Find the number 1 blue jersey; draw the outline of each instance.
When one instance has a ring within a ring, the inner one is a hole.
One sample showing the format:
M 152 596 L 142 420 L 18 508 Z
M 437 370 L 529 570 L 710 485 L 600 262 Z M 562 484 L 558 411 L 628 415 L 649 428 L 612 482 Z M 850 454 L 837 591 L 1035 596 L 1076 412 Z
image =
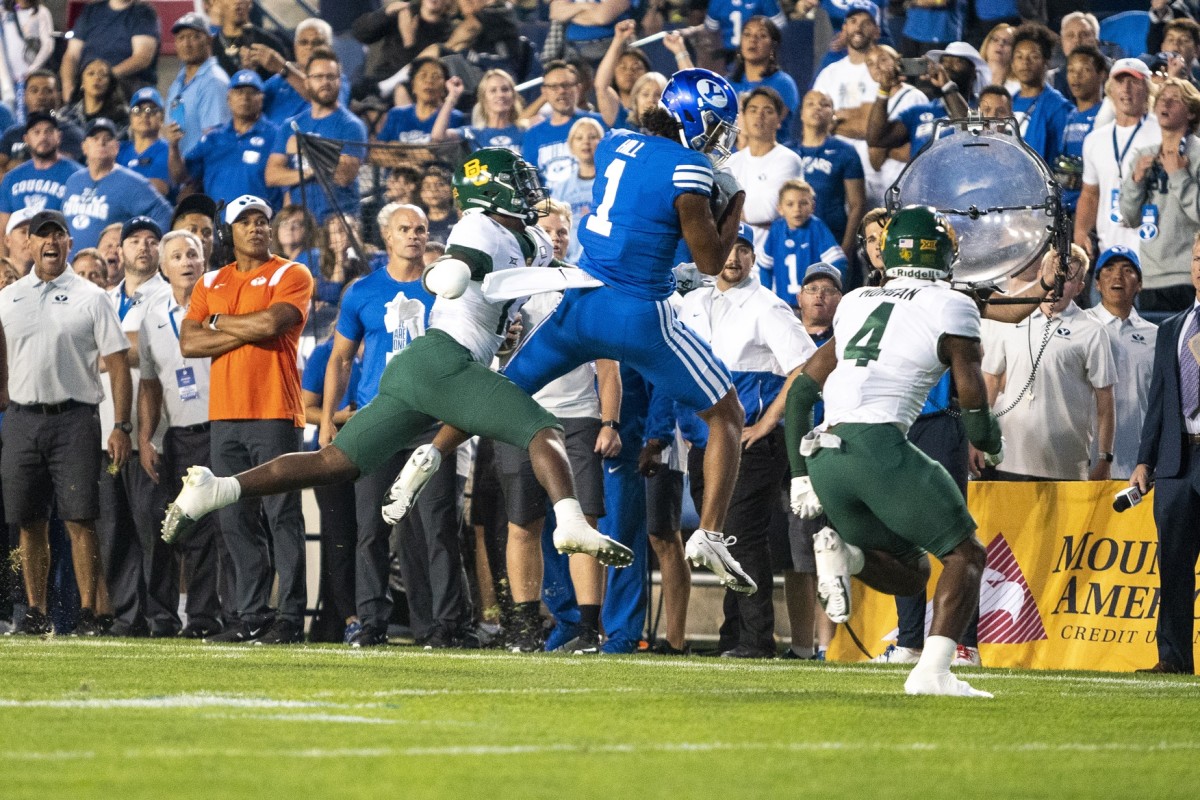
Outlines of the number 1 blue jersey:
M 668 298 L 674 289 L 675 251 L 682 237 L 680 221 L 674 203 L 678 195 L 691 192 L 707 197 L 712 193 L 713 171 L 708 157 L 667 138 L 624 130 L 612 130 L 599 142 L 595 155 L 597 177 L 593 189 L 593 211 L 583 219 L 578 236 L 584 251 L 579 266 L 618 291 L 643 299 L 658 300 Z

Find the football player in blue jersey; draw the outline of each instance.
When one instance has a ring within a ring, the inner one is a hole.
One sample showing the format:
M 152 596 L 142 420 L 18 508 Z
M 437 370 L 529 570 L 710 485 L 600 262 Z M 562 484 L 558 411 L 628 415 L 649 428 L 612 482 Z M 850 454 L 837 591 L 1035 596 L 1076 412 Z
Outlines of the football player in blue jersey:
M 593 210 L 584 220 L 579 234 L 584 251 L 579 266 L 601 285 L 567 290 L 560 305 L 515 352 L 504 374 L 530 394 L 582 363 L 600 358 L 614 359 L 634 369 L 681 404 L 697 411 L 710 430 L 705 459 L 706 484 L 698 529 L 686 545 L 692 563 L 710 568 L 727 588 L 752 594 L 758 587 L 729 554 L 722 530 L 739 465 L 741 433 L 745 416 L 726 369 L 703 340 L 680 323 L 667 301 L 674 289 L 674 253 L 682 237 L 703 274 L 717 276 L 736 238 L 744 195 L 730 175 L 714 171 L 736 137 L 737 97 L 727 80 L 705 69 L 677 71 L 663 92 L 662 105 L 642 115 L 643 133 L 620 129 L 609 132 L 597 147 Z M 411 461 L 392 491 L 392 499 L 421 490 L 419 474 Z M 446 427 L 433 444 L 441 454 L 449 454 L 467 435 Z

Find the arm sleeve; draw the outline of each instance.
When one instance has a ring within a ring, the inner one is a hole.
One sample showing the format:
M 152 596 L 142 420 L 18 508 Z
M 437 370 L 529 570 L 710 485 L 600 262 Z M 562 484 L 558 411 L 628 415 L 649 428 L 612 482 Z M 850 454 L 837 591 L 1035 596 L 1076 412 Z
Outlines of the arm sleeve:
M 133 17 L 134 23 L 131 35 L 136 36 L 140 35 L 152 37 L 156 39 L 160 38 L 160 27 L 158 14 L 150 3 L 136 5 L 130 10 L 135 13 Z
M 115 310 L 107 298 L 100 298 L 95 301 L 93 314 L 94 324 L 94 332 L 100 356 L 104 357 L 123 350 L 129 350 L 130 342 L 121 328 L 121 323 Z
M 364 329 L 360 315 L 361 305 L 359 296 L 361 293 L 360 282 L 355 282 L 343 295 L 336 326 L 336 332 L 349 340 L 357 342 L 362 340 L 364 333 Z
M 1107 387 L 1118 383 L 1118 378 L 1112 353 L 1111 341 L 1107 331 L 1097 325 L 1097 329 L 1088 346 L 1086 366 L 1090 384 L 1097 389 Z
M 785 376 L 806 362 L 816 352 L 816 347 L 797 316 L 780 300 L 770 305 L 760 319 L 763 338 L 779 363 Z
M 211 149 L 210 144 L 210 135 L 204 134 L 195 146 L 184 155 L 184 159 L 187 171 L 191 178 L 203 185 L 203 180 L 205 172 L 205 161 Z
M 312 298 L 314 281 L 309 271 L 299 264 L 294 264 L 286 270 L 271 295 L 271 304 L 283 302 L 290 304 L 300 311 L 302 317 L 301 326 L 306 319 Z
M 708 197 L 712 195 L 714 183 L 713 171 L 706 157 L 698 153 L 693 153 L 694 157 L 676 164 L 672 173 L 672 202 L 681 194 L 690 192 Z

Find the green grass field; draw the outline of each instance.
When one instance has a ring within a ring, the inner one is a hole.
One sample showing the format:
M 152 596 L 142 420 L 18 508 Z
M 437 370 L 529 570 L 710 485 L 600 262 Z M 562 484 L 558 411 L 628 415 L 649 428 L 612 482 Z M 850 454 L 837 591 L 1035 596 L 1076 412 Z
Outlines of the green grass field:
M 428 653 L 402 646 L 364 652 L 325 646 L 279 648 L 206 646 L 200 643 L 8 639 L 0 640 L 0 732 L 4 745 L 0 798 L 124 798 L 507 797 L 533 798 L 854 797 L 936 798 L 1197 797 L 1200 748 L 1200 678 L 975 669 L 972 683 L 997 694 L 994 700 L 906 697 L 902 688 L 906 668 L 809 662 L 728 663 L 712 658 L 515 656 L 501 653 Z

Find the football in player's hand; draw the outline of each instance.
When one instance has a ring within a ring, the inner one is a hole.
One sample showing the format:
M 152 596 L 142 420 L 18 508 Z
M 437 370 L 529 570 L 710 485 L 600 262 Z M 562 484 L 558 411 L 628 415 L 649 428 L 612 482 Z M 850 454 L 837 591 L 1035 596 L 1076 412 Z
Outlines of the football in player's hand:
M 713 189 L 710 199 L 710 206 L 713 216 L 719 227 L 723 221 L 730 204 L 735 195 L 742 190 L 737 180 L 730 172 L 715 169 Z

